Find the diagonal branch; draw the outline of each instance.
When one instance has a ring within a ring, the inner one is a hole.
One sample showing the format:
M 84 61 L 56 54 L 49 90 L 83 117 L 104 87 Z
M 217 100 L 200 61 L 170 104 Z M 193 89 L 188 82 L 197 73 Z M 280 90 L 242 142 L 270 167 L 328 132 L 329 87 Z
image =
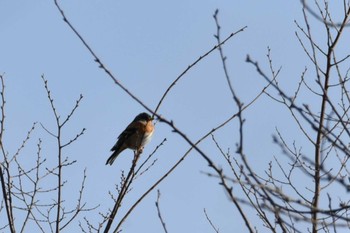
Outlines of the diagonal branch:
M 125 195 L 129 189 L 130 186 L 134 179 L 135 173 L 135 168 L 138 160 L 140 156 L 140 152 L 139 151 L 135 151 L 134 158 L 131 166 L 127 176 L 125 180 L 123 181 L 121 189 L 117 198 L 115 202 L 115 204 L 112 211 L 111 212 L 109 217 L 105 228 L 103 232 L 106 233 L 108 233 L 114 220 L 119 209 L 121 205 L 123 198 L 124 200 Z
M 154 112 L 155 115 L 166 96 L 173 87 L 190 69 L 211 53 L 217 49 L 221 50 L 221 46 L 223 45 L 230 39 L 237 34 L 243 31 L 248 27 L 246 26 L 245 26 L 235 32 L 232 33 L 222 41 L 218 41 L 217 45 L 216 45 L 211 49 L 202 55 L 185 69 L 171 84 L 167 89 L 163 95 L 156 108 Z
M 158 217 L 162 225 L 163 229 L 165 233 L 168 233 L 165 222 L 162 216 L 160 211 L 160 207 L 159 203 L 160 201 L 160 196 L 161 194 L 158 188 L 157 193 L 157 199 L 155 203 L 157 209 Z

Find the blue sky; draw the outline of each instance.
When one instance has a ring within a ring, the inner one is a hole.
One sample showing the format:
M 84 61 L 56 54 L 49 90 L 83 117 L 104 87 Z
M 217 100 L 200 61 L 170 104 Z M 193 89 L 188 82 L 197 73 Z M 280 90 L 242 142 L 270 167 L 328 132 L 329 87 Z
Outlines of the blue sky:
M 300 1 L 178 1 L 174 2 L 154 1 L 107 1 L 62 1 L 61 6 L 72 23 L 116 78 L 149 107 L 154 108 L 170 83 L 190 64 L 216 44 L 214 36 L 216 28 L 212 15 L 218 9 L 223 38 L 247 25 L 247 29 L 230 40 L 223 48 L 234 87 L 242 102 L 247 103 L 258 94 L 266 84 L 245 60 L 247 53 L 268 72 L 267 47 L 271 48 L 274 64 L 277 69 L 282 66 L 280 82 L 292 94 L 305 67 L 309 63 L 295 35 L 296 27 L 294 19 L 303 25 Z M 113 206 L 108 193 L 119 182 L 120 170 L 130 167 L 132 151 L 125 151 L 112 166 L 105 166 L 105 162 L 118 135 L 135 116 L 145 110 L 121 90 L 111 80 L 96 64 L 90 54 L 63 21 L 53 2 L 40 0 L 33 2 L 23 1 L 1 1 L 0 6 L 0 72 L 5 76 L 7 97 L 5 145 L 10 154 L 14 153 L 33 122 L 39 122 L 54 131 L 54 120 L 40 75 L 47 79 L 58 110 L 63 117 L 68 113 L 81 93 L 84 97 L 79 108 L 63 133 L 66 140 L 73 137 L 83 128 L 88 129 L 81 138 L 63 153 L 72 160 L 77 160 L 76 164 L 65 170 L 65 178 L 69 181 L 64 188 L 65 198 L 75 200 L 84 168 L 88 169 L 85 199 L 91 206 L 101 205 L 96 211 L 87 214 L 87 218 L 97 221 L 95 216 Z M 209 178 L 200 171 L 211 171 L 203 159 L 193 151 L 188 158 L 160 185 L 162 214 L 170 232 L 213 232 L 203 213 L 204 207 L 220 232 L 245 232 L 242 221 L 215 178 Z M 214 52 L 188 72 L 182 80 L 173 88 L 158 112 L 172 121 L 194 141 L 234 113 L 236 109 L 227 86 L 218 52 Z M 246 154 L 258 173 L 263 173 L 274 156 L 282 156 L 278 147 L 271 142 L 277 126 L 291 143 L 300 134 L 287 111 L 263 95 L 245 114 Z M 156 155 L 157 162 L 148 173 L 139 179 L 124 204 L 128 206 L 181 157 L 190 146 L 163 123 L 158 123 L 152 142 L 145 149 L 146 156 L 166 137 L 167 141 Z M 156 189 L 138 207 L 125 223 L 123 232 L 163 232 L 155 209 Z M 38 125 L 21 156 L 23 163 L 30 163 L 39 137 L 43 140 L 43 153 L 50 164 L 55 162 L 55 141 Z M 236 121 L 214 134 L 224 149 L 234 151 L 238 135 Z M 208 138 L 200 147 L 220 166 L 226 167 L 212 141 Z M 245 208 L 258 228 L 263 229 L 262 224 L 249 208 Z M 322 33 L 321 26 L 311 18 L 311 22 L 315 24 L 315 35 Z M 79 229 L 76 223 L 72 225 L 68 233 Z M 301 139 L 298 144 L 303 147 L 305 142 Z

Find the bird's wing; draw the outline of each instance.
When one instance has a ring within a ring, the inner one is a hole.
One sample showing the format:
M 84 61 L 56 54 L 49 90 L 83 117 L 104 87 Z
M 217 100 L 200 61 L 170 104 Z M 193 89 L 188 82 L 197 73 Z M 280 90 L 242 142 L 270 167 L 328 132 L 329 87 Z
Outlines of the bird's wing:
M 116 144 L 112 147 L 111 151 L 114 151 L 119 150 L 119 149 L 124 143 L 126 141 L 133 135 L 137 132 L 140 127 L 141 126 L 139 122 L 131 122 L 126 129 L 118 136 L 118 140 Z

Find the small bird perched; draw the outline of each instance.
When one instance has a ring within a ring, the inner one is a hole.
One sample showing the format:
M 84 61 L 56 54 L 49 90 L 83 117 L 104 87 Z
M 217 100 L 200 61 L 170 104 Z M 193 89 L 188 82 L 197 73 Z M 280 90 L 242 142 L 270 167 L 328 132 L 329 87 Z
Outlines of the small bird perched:
M 144 147 L 151 139 L 152 135 L 154 131 L 154 126 L 152 122 L 153 118 L 149 114 L 145 113 L 141 113 L 135 117 L 135 118 L 127 127 L 118 137 L 118 141 L 116 143 L 112 148 L 111 151 L 113 151 L 112 155 L 107 159 L 106 165 L 108 164 L 112 165 L 114 161 L 121 152 L 128 148 L 133 150 L 138 153 L 142 153 Z

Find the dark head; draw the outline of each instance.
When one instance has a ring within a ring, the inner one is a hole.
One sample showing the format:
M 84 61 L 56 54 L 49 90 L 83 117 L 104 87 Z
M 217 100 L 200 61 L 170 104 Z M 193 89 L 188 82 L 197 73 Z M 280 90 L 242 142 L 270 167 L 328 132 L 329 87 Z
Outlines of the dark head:
M 142 112 L 144 113 L 141 113 L 135 117 L 134 122 L 139 121 L 148 121 L 152 120 L 152 118 L 148 113 Z

